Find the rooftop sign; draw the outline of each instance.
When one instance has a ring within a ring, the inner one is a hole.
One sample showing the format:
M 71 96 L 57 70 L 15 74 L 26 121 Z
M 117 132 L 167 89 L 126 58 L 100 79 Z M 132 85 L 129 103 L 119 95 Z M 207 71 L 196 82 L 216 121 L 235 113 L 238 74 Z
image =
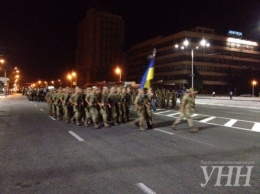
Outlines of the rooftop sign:
M 234 30 L 229 30 L 228 33 L 229 37 L 230 36 L 242 37 L 242 32 L 232 31 Z

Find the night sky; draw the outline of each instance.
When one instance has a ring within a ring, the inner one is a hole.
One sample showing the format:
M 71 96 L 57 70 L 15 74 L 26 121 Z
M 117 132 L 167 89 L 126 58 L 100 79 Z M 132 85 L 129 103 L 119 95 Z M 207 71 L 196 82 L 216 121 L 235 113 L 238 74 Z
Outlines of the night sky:
M 127 50 L 131 45 L 158 35 L 167 35 L 198 26 L 213 28 L 217 34 L 227 34 L 228 30 L 233 30 L 243 32 L 243 38 L 260 41 L 260 0 L 210 0 L 206 1 L 192 0 L 133 0 L 129 1 L 119 0 L 70 0 L 0 0 L 0 55 L 4 55 L 8 63 L 8 67 L 19 67 L 21 70 L 23 82 L 33 82 L 39 79 L 46 80 L 58 79 L 60 78 L 65 79 L 65 73 L 74 68 L 74 54 L 77 47 L 77 25 L 84 17 L 87 9 L 94 6 L 102 7 L 122 16 L 125 21 L 125 50 Z M 1 71 L 0 76 L 4 73 Z

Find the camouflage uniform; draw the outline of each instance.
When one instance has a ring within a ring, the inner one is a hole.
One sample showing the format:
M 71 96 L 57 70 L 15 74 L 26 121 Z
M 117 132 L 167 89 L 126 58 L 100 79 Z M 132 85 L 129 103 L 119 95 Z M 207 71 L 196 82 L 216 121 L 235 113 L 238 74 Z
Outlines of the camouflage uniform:
M 180 114 L 178 118 L 175 121 L 172 126 L 172 128 L 176 130 L 176 125 L 180 123 L 185 116 L 186 118 L 188 123 L 191 128 L 192 132 L 197 132 L 198 130 L 198 129 L 194 127 L 192 118 L 191 117 L 194 111 L 195 102 L 194 97 L 193 98 L 194 93 L 193 89 L 188 89 L 182 99 L 182 103 L 180 109 Z

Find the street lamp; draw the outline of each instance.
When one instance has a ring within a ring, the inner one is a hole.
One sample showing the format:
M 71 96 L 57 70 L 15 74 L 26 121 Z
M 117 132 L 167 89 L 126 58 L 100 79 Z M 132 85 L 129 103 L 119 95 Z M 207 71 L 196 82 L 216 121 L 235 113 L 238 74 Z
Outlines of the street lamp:
M 257 83 L 254 79 L 252 82 L 252 97 L 254 97 L 254 87 Z
M 191 88 L 194 88 L 194 48 L 192 48 L 191 51 Z M 200 45 L 203 47 L 209 47 L 210 45 L 204 38 L 200 41 Z M 187 48 L 190 42 L 186 39 L 185 39 L 182 46 L 180 47 L 183 51 L 186 46 Z M 177 43 L 175 46 L 176 50 L 177 48 L 178 50 L 179 46 Z M 199 49 L 199 46 L 196 46 L 195 49 Z
M 0 59 L 0 63 L 3 64 L 5 63 L 5 60 L 4 59 Z M 4 69 L 4 76 L 6 79 L 6 69 Z
M 117 65 L 117 68 L 115 70 L 116 74 L 119 74 L 119 82 L 121 82 L 121 70 Z
M 67 79 L 71 81 L 71 88 L 72 86 L 72 76 L 73 75 L 69 74 L 67 75 Z

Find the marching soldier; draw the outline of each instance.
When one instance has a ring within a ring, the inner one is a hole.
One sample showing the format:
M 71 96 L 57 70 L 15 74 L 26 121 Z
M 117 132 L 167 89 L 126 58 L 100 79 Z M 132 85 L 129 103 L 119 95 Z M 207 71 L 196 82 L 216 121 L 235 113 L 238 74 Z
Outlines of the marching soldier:
M 110 90 L 110 92 L 108 96 L 108 101 L 109 105 L 108 106 L 110 107 L 111 111 L 111 119 L 114 124 L 114 125 L 118 125 L 118 120 L 116 107 L 117 99 L 116 92 L 116 88 L 114 87 L 113 86 Z
M 92 92 L 88 96 L 87 101 L 90 108 L 90 113 L 92 120 L 94 124 L 94 126 L 96 129 L 99 128 L 98 121 L 99 112 L 98 109 L 98 94 L 100 93 L 100 89 L 94 86 L 92 88 Z
M 85 104 L 84 108 L 85 110 L 85 114 L 84 125 L 86 126 L 90 126 L 88 125 L 92 122 L 91 121 L 90 106 L 89 105 L 88 98 L 91 93 L 91 87 L 87 87 L 89 88 L 86 88 L 85 93 L 85 100 L 84 98 Z
M 197 132 L 198 130 L 195 126 L 194 128 L 192 117 L 191 117 L 194 111 L 194 105 L 195 107 L 193 95 L 195 94 L 194 90 L 191 88 L 186 90 L 186 94 L 183 96 L 181 106 L 179 112 L 180 110 L 180 114 L 179 116 L 175 121 L 172 126 L 173 129 L 176 130 L 177 130 L 176 126 L 181 122 L 184 117 L 186 117 L 188 123 L 191 128 L 191 132 Z
M 82 101 L 81 93 L 82 91 L 81 89 L 77 87 L 75 90 L 75 92 L 71 97 L 69 101 L 72 104 L 73 108 L 73 112 L 74 114 L 72 118 L 71 117 L 71 121 L 73 124 L 75 119 L 76 120 L 76 124 L 79 126 L 81 125 L 80 120 L 81 118 L 80 109 L 83 102 Z
M 64 119 L 66 123 L 69 123 L 70 117 L 69 111 L 70 107 L 70 105 L 69 100 L 71 96 L 70 89 L 69 87 L 66 87 L 65 90 L 61 96 L 60 100 L 61 100 L 63 108 Z
M 100 113 L 102 116 L 102 117 L 104 124 L 105 127 L 109 127 L 110 125 L 108 123 L 108 113 L 107 115 L 108 111 L 108 94 L 109 90 L 108 87 L 104 86 L 106 87 L 103 87 L 103 89 L 99 99 L 98 102 L 100 109 Z
M 131 98 L 132 95 L 130 87 L 127 87 L 126 91 L 125 100 L 125 117 L 127 122 L 131 121 L 130 120 L 130 115 L 129 117 L 130 113 Z

